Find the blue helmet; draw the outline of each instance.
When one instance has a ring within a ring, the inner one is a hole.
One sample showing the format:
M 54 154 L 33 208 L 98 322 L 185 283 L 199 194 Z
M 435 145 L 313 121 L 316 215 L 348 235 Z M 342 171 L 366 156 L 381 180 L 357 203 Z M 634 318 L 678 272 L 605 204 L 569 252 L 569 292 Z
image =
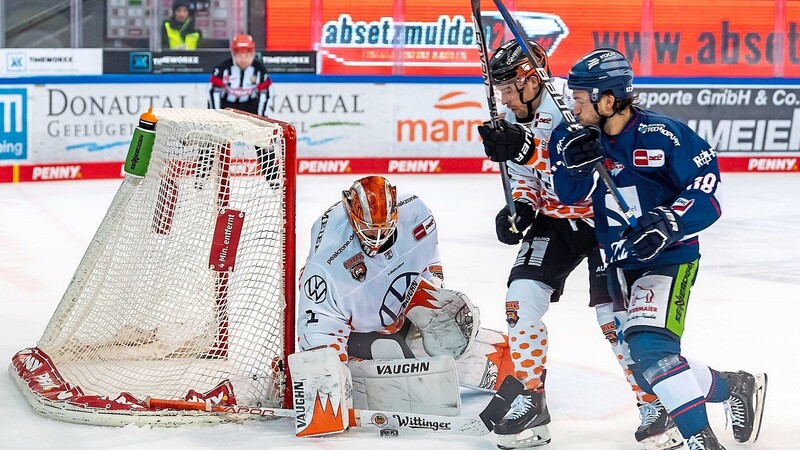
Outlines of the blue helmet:
M 571 69 L 568 76 L 568 87 L 573 90 L 582 90 L 588 92 L 592 103 L 596 103 L 605 91 L 610 91 L 616 99 L 623 100 L 633 96 L 633 84 L 634 74 L 631 66 L 625 56 L 615 49 L 607 48 L 601 48 L 592 51 L 582 57 Z

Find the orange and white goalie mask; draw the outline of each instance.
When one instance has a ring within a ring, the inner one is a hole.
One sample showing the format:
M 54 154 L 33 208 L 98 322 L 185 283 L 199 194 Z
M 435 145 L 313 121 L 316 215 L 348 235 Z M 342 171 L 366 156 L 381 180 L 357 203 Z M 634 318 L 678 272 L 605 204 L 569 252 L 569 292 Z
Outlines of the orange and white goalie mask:
M 359 239 L 366 254 L 371 257 L 375 256 L 384 244 L 392 237 L 397 225 L 398 216 L 396 188 L 381 176 L 369 176 L 357 180 L 349 190 L 343 191 L 343 204 L 356 235 Z

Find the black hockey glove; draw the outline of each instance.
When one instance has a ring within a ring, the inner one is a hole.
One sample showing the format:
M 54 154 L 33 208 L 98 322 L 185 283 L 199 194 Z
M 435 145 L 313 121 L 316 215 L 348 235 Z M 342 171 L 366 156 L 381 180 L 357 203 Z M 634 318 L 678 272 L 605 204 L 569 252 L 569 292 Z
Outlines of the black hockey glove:
M 511 161 L 523 165 L 527 163 L 531 158 L 535 150 L 534 139 L 533 133 L 528 127 L 518 124 L 508 122 L 505 120 L 501 119 L 497 121 L 498 128 L 494 129 L 488 121 L 477 127 L 478 131 L 483 140 L 484 149 L 486 154 L 492 161 L 499 162 Z
M 605 154 L 600 139 L 601 131 L 597 126 L 591 125 L 580 128 L 579 130 L 570 132 L 564 139 L 562 146 L 563 150 L 562 157 L 567 168 L 572 175 L 587 175 L 591 173 L 594 163 L 601 160 Z
M 525 202 L 515 201 L 514 203 L 517 215 L 516 220 L 516 227 L 518 232 L 513 232 L 510 228 L 509 216 L 510 214 L 507 206 L 500 210 L 496 217 L 496 232 L 499 241 L 509 245 L 516 245 L 522 240 L 524 230 L 528 228 L 532 223 L 535 215 L 535 213 L 531 205 Z
M 627 241 L 624 245 L 630 256 L 642 261 L 647 261 L 655 257 L 667 247 L 683 238 L 684 234 L 680 218 L 673 210 L 665 206 L 659 206 L 649 211 L 639 218 L 636 226 L 628 229 L 623 234 Z

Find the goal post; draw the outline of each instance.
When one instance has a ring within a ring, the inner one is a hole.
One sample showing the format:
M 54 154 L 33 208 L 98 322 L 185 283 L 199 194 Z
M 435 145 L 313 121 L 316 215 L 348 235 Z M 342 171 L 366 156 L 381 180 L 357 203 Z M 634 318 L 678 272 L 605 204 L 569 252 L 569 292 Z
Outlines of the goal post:
M 8 371 L 33 408 L 41 414 L 61 420 L 102 425 L 150 424 L 169 425 L 224 421 L 226 416 L 196 411 L 159 410 L 146 406 L 147 396 L 190 401 L 210 401 L 220 405 L 277 408 L 292 405 L 286 358 L 294 349 L 296 135 L 293 127 L 287 123 L 229 110 L 185 109 L 155 109 L 157 121 L 149 163 L 143 176 L 127 173 L 38 344 L 15 354 Z

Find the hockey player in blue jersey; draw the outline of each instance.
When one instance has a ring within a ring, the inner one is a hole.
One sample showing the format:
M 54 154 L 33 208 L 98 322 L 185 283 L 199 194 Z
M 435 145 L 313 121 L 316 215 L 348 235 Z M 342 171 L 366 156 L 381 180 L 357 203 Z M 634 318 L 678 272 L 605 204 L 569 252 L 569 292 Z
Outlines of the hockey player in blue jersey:
M 635 106 L 632 68 L 624 56 L 614 49 L 597 49 L 583 56 L 570 70 L 568 81 L 575 100 L 573 112 L 583 127 L 570 132 L 564 122 L 554 131 L 548 146 L 556 193 L 562 202 L 571 204 L 592 198 L 597 236 L 609 264 L 608 278 L 618 304 L 628 312 L 624 335 L 635 363 L 634 373 L 641 388 L 658 395 L 686 441 L 690 450 L 725 450 L 709 426 L 705 402 L 724 402 L 731 419 L 734 437 L 737 442 L 755 441 L 759 432 L 766 390 L 767 375 L 742 372 L 720 372 L 682 355 L 681 346 L 690 291 L 698 272 L 699 244 L 697 234 L 715 222 L 722 213 L 716 194 L 721 180 L 715 150 L 686 125 L 672 118 Z M 636 219 L 632 225 L 592 168 L 599 161 L 608 173 Z

